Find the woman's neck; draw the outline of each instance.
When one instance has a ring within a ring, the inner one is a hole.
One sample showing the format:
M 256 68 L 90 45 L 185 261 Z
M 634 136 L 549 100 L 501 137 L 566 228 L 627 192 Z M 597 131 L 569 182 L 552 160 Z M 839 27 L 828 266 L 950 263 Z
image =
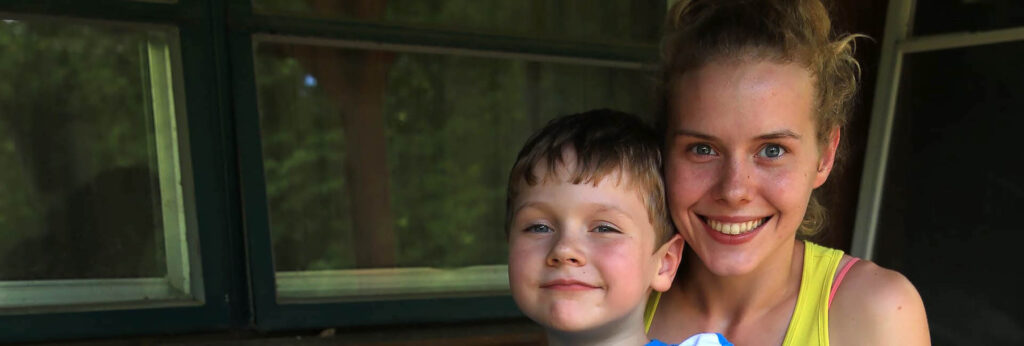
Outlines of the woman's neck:
M 803 242 L 795 241 L 777 249 L 775 253 L 768 255 L 762 263 L 751 271 L 740 275 L 721 276 L 709 271 L 703 262 L 692 251 L 687 253 L 684 260 L 685 268 L 681 275 L 682 280 L 677 280 L 679 287 L 689 299 L 695 308 L 710 319 L 719 320 L 736 320 L 752 315 L 758 315 L 775 308 L 778 304 L 798 294 L 803 263 Z

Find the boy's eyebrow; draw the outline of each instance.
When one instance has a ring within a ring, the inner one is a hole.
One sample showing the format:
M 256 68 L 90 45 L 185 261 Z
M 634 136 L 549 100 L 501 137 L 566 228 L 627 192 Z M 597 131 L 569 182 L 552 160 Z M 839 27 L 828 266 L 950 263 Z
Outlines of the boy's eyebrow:
M 535 207 L 546 206 L 546 203 L 538 202 L 527 202 L 529 203 L 524 203 L 518 206 L 512 211 L 512 215 L 517 215 L 521 210 L 526 208 L 529 207 Z
M 777 139 L 786 138 L 801 139 L 801 136 L 793 131 L 788 129 L 782 129 L 757 136 L 756 138 L 762 140 Z M 679 129 L 672 132 L 671 136 L 688 136 L 710 141 L 717 141 L 717 138 L 711 135 L 687 129 Z
M 595 212 L 611 212 L 623 215 L 628 217 L 630 215 L 617 206 L 599 203 L 597 202 Z
M 629 214 L 624 210 L 614 205 L 607 204 L 603 203 L 592 203 L 594 212 L 611 212 L 625 216 L 629 217 Z M 541 209 L 546 209 L 550 207 L 548 203 L 533 201 L 535 202 L 528 202 L 516 207 L 512 213 L 512 215 L 516 215 L 522 210 L 529 207 L 535 207 Z

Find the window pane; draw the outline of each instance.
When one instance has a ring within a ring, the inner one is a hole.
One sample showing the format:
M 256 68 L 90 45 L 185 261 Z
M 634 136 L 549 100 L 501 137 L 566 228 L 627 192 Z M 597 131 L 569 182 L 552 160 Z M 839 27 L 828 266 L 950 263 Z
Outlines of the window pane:
M 926 1 L 917 1 L 914 20 L 914 36 L 967 31 L 979 31 L 1010 28 L 1018 26 L 1024 26 L 1024 1 L 1016 0 L 928 0 Z
M 1018 61 L 1024 53 L 1024 42 L 907 55 L 905 60 L 876 244 L 877 262 L 903 272 L 919 289 L 926 307 L 933 342 L 937 345 L 989 344 L 1019 344 L 1024 342 L 1024 300 L 1015 286 L 1006 285 L 1007 279 L 1024 275 L 1017 263 L 1024 232 L 1017 215 L 1024 202 L 1024 156 L 1019 153 L 1019 129 L 1024 128 L 1024 100 L 1018 96 L 1024 91 L 1024 69 Z
M 379 294 L 385 289 L 373 283 L 399 277 L 406 281 L 395 292 L 452 291 L 435 282 L 445 276 L 458 283 L 463 274 L 480 279 L 480 275 L 505 281 L 506 241 L 504 233 L 506 174 L 526 136 L 555 116 L 603 106 L 649 115 L 650 80 L 644 71 L 506 59 L 329 48 L 264 42 L 257 44 L 256 63 L 265 169 L 275 267 L 280 272 L 322 270 L 377 269 L 346 272 L 366 274 L 371 282 L 326 284 L 324 289 L 338 289 L 330 285 L 378 287 L 378 291 L 349 292 L 353 294 Z M 456 273 L 418 269 L 397 272 L 394 268 L 449 268 Z M 505 289 L 503 281 L 490 284 Z
M 184 295 L 190 291 L 189 261 L 186 250 L 182 188 L 179 158 L 172 63 L 177 54 L 175 30 L 75 23 L 66 20 L 8 19 L 0 22 L 0 89 L 0 168 L 0 274 L 0 307 L 162 298 L 153 284 L 161 283 Z M 73 295 L 43 297 L 30 292 L 50 292 L 96 285 L 65 280 L 114 279 L 157 278 L 128 289 L 141 295 L 106 296 L 95 293 L 81 301 L 67 301 Z
M 253 0 L 254 12 L 264 14 L 369 21 L 378 21 L 415 26 L 539 37 L 556 37 L 600 41 L 657 42 L 666 7 L 665 1 L 635 0 L 617 1 L 565 0 L 554 1 L 546 0 L 360 0 L 356 1 L 346 0 L 321 1 L 311 0 Z

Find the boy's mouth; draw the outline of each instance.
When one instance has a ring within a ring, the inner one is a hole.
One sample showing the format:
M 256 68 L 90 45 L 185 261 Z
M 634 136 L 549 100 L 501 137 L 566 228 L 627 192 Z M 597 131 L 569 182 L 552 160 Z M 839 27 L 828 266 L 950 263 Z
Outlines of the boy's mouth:
M 563 291 L 578 291 L 594 289 L 598 288 L 598 286 L 585 282 L 576 280 L 568 279 L 557 279 L 546 282 L 541 285 L 541 288 L 545 289 L 549 289 Z
M 772 216 L 769 216 L 741 222 L 729 222 L 711 219 L 706 216 L 701 215 L 697 215 L 700 219 L 712 229 L 720 233 L 727 235 L 740 235 L 754 231 L 770 220 Z

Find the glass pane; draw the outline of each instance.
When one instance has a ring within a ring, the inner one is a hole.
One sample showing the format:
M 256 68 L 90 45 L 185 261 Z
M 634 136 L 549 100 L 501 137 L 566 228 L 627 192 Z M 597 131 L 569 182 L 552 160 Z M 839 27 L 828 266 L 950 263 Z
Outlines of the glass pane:
M 1024 26 L 1024 1 L 1016 0 L 928 0 L 916 2 L 913 36 L 969 31 L 980 31 L 1009 28 L 1019 26 Z
M 1024 202 L 1024 156 L 1018 152 L 1020 129 L 1024 127 L 1024 100 L 1018 96 L 1024 91 L 1024 69 L 1018 60 L 1024 53 L 1024 42 L 907 55 L 905 60 L 876 244 L 878 264 L 900 270 L 918 287 L 926 306 L 933 342 L 937 345 L 991 344 L 1021 344 L 1024 340 L 1024 300 L 1016 287 L 1006 284 L 1008 279 L 1024 275 L 1024 271 L 1017 265 L 1020 245 L 1024 240 L 1024 228 L 1016 216 Z
M 37 288 L 42 280 L 158 278 L 182 292 L 189 292 L 188 258 L 185 249 L 183 203 L 175 118 L 171 62 L 178 53 L 173 42 L 178 34 L 172 29 L 74 23 L 66 20 L 8 19 L 0 21 L 0 87 L 0 168 L 0 228 L 0 281 L 13 281 L 0 284 L 1 306 L 11 303 L 10 297 L 20 297 L 19 282 L 32 280 Z M 92 294 L 98 300 L 125 299 L 129 297 L 102 297 Z
M 265 171 L 275 266 L 279 272 L 298 271 L 379 268 L 372 275 L 403 275 L 385 268 L 460 268 L 476 266 L 476 274 L 506 278 L 503 265 L 507 261 L 504 201 L 508 171 L 526 136 L 555 116 L 604 106 L 649 115 L 650 77 L 643 71 L 493 58 L 388 52 L 269 43 L 257 43 L 256 63 Z M 426 277 L 431 275 L 420 271 L 403 277 Z
M 616 1 L 566 0 L 553 1 L 547 0 L 364 0 L 299 0 L 253 0 L 254 12 L 262 14 L 368 21 L 377 21 L 414 26 L 538 37 L 554 37 L 600 41 L 657 42 L 666 7 L 665 1 L 638 0 Z

